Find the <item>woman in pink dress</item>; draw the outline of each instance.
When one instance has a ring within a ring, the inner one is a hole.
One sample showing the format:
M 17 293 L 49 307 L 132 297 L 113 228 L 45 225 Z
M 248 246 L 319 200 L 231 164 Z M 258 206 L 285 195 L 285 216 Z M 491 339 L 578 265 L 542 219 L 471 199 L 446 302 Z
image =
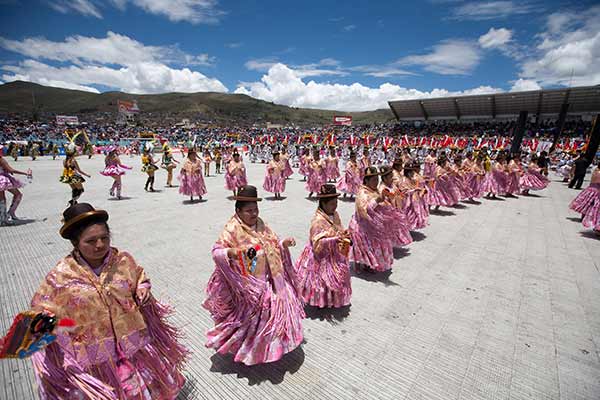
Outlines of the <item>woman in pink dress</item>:
M 190 201 L 194 202 L 194 196 L 198 196 L 198 200 L 202 200 L 202 196 L 206 194 L 207 190 L 205 184 L 202 173 L 202 160 L 197 155 L 195 148 L 191 147 L 188 151 L 188 155 L 183 163 L 178 179 L 180 182 L 179 193 L 186 196 L 190 196 Z
M 312 197 L 313 193 L 319 193 L 321 186 L 327 182 L 327 169 L 326 160 L 320 158 L 320 150 L 316 147 L 313 152 L 313 158 L 309 165 L 309 173 L 306 185 L 306 190 L 309 191 L 309 197 Z
M 337 187 L 343 194 L 344 199 L 348 194 L 352 197 L 356 195 L 362 183 L 361 180 L 361 175 L 360 168 L 356 160 L 356 153 L 351 150 L 348 162 L 346 164 L 344 175 L 338 180 Z
M 16 211 L 21 201 L 23 196 L 19 189 L 25 185 L 19 180 L 12 176 L 17 174 L 31 177 L 31 171 L 23 172 L 15 169 L 10 166 L 3 156 L 3 146 L 0 145 L 0 227 L 9 224 L 9 216 L 13 222 L 20 219 L 16 216 Z M 11 205 L 7 214 L 6 207 L 6 201 L 5 192 L 8 191 L 13 195 Z
M 579 193 L 577 197 L 570 203 L 570 209 L 574 210 L 582 215 L 582 225 L 587 228 L 592 228 L 597 235 L 600 236 L 600 162 L 599 162 L 592 174 L 590 184 L 586 189 Z
M 483 155 L 477 157 L 475 162 L 469 163 L 468 172 L 466 183 L 466 187 L 470 201 L 471 200 L 482 197 L 484 193 L 483 190 L 483 183 L 486 175 L 483 163 L 484 162 Z
M 506 196 L 512 197 L 516 197 L 515 194 L 519 194 L 521 190 L 520 187 L 520 179 L 522 175 L 522 171 L 520 159 L 520 155 L 516 154 L 512 156 L 507 164 L 506 169 L 507 177 Z
M 426 178 L 430 178 L 431 179 L 435 178 L 435 172 L 437 164 L 436 151 L 435 149 L 430 149 L 429 152 L 425 158 L 424 163 L 424 170 L 423 174 Z
M 404 196 L 400 192 L 393 182 L 393 175 L 392 168 L 388 166 L 381 166 L 380 171 L 381 181 L 378 187 L 379 194 L 386 200 L 381 205 L 382 213 L 386 213 L 388 222 L 387 224 L 388 230 L 391 236 L 394 248 L 408 245 L 413 241 L 410 232 L 410 224 L 403 211 Z
M 404 167 L 404 175 L 403 179 L 399 179 L 396 184 L 399 191 L 403 198 L 402 207 L 405 215 L 409 223 L 410 230 L 416 230 L 424 228 L 428 225 L 429 212 L 429 208 L 427 200 L 427 189 L 426 185 L 422 185 L 416 178 L 415 172 L 420 169 L 418 165 L 411 164 Z
M 496 199 L 496 196 L 505 193 L 506 189 L 507 177 L 505 171 L 505 167 L 502 160 L 502 156 L 498 156 L 497 160 L 492 163 L 490 171 L 486 173 L 483 183 L 482 189 L 484 193 L 487 193 L 485 197 L 488 198 Z
M 386 214 L 381 210 L 385 205 L 385 198 L 378 193 L 378 178 L 379 174 L 376 167 L 369 167 L 364 172 L 363 184 L 357 194 L 355 204 L 355 212 L 349 224 L 352 241 L 352 248 L 350 254 L 350 261 L 354 262 L 356 270 L 377 271 L 385 271 L 392 269 L 393 257 L 393 244 L 387 225 L 390 221 L 386 220 Z
M 537 164 L 538 158 L 534 155 L 520 179 L 520 186 L 523 195 L 528 195 L 530 190 L 540 190 L 544 189 L 548 186 L 549 182 L 548 178 L 543 175 L 540 168 Z
M 275 195 L 275 199 L 282 199 L 281 195 L 285 190 L 286 184 L 286 180 L 284 176 L 285 165 L 280 158 L 280 153 L 277 149 L 272 152 L 273 159 L 267 164 L 266 173 L 263 185 L 263 189 Z
M 122 164 L 119 158 L 118 153 L 118 146 L 112 146 L 108 148 L 108 153 L 105 158 L 105 168 L 99 173 L 105 176 L 110 176 L 113 180 L 113 184 L 109 191 L 109 195 L 112 197 L 116 196 L 119 200 L 121 199 L 122 183 L 122 179 L 121 177 L 125 174 L 127 170 L 131 170 L 131 167 Z
M 310 151 L 307 147 L 302 149 L 302 153 L 300 156 L 300 160 L 299 173 L 304 176 L 303 177 L 303 181 L 306 181 L 307 177 L 309 174 L 309 165 L 311 161 Z
M 334 146 L 330 146 L 329 151 L 329 155 L 326 160 L 327 167 L 326 172 L 328 182 L 336 182 L 340 176 L 339 165 L 339 160 L 336 154 L 336 150 Z
M 292 175 L 293 175 L 293 170 L 290 163 L 290 157 L 288 153 L 287 146 L 283 145 L 285 146 L 282 146 L 282 151 L 280 155 L 280 158 L 284 165 L 284 169 L 283 174 L 284 178 L 287 179 Z
M 293 238 L 280 239 L 259 216 L 257 189 L 253 186 L 243 186 L 235 197 L 235 214 L 230 218 L 212 249 L 212 256 L 216 267 L 210 278 L 206 290 L 207 297 L 203 304 L 214 320 L 215 326 L 207 331 L 206 347 L 212 348 L 221 354 L 232 354 L 235 362 L 252 365 L 277 361 L 300 345 L 303 339 L 302 320 L 305 316 L 302 301 L 297 290 L 298 286 L 288 247 L 296 245 Z
M 343 228 L 340 217 L 337 211 L 337 198 L 340 194 L 336 192 L 336 187 L 331 184 L 324 184 L 316 197 L 319 199 L 319 206 L 311 222 L 309 241 L 306 245 L 295 265 L 295 269 L 304 302 L 312 306 L 321 308 L 330 307 L 343 307 L 349 305 L 352 292 L 348 259 L 348 253 L 352 244 L 349 231 Z
M 435 206 L 435 210 L 438 210 L 440 206 L 451 207 L 459 203 L 460 197 L 459 189 L 455 184 L 451 176 L 451 172 L 446 169 L 447 165 L 447 159 L 444 155 L 437 159 L 437 166 L 435 172 L 433 181 L 429 193 L 428 204 Z
M 233 191 L 234 196 L 238 189 L 242 187 L 247 185 L 247 180 L 245 164 L 241 160 L 240 155 L 237 151 L 233 153 L 233 159 L 226 164 L 225 189 Z

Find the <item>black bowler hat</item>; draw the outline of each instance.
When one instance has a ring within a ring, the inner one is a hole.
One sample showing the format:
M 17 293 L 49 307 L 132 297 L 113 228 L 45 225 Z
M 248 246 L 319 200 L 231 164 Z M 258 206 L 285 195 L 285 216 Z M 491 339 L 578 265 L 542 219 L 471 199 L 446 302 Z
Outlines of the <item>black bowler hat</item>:
M 76 228 L 89 221 L 102 222 L 106 222 L 109 217 L 108 213 L 104 210 L 97 210 L 87 203 L 77 203 L 67 208 L 63 213 L 63 225 L 59 232 L 62 237 L 66 239 L 72 239 L 71 235 Z
M 381 166 L 379 172 L 380 170 L 380 174 L 382 177 L 392 173 L 394 171 L 388 166 Z
M 381 175 L 380 174 L 376 167 L 366 167 L 364 173 L 364 177 L 368 177 Z
M 235 196 L 233 196 L 233 200 L 239 201 L 252 202 L 262 201 L 262 198 L 259 198 L 257 194 L 257 188 L 251 185 L 247 185 L 240 188 Z

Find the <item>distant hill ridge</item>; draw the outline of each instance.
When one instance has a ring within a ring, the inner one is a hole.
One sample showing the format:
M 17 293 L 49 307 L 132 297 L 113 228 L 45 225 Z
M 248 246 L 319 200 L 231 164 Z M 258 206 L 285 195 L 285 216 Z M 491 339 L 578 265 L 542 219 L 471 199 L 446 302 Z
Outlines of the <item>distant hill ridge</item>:
M 0 114 L 13 113 L 33 115 L 34 107 L 38 115 L 43 117 L 49 114 L 62 114 L 82 116 L 99 113 L 117 113 L 117 100 L 136 100 L 144 118 L 178 120 L 186 118 L 193 120 L 209 120 L 221 123 L 262 123 L 267 122 L 284 124 L 293 123 L 306 126 L 332 123 L 333 115 L 353 115 L 353 125 L 387 122 L 395 119 L 389 108 L 366 112 L 344 112 L 290 107 L 259 100 L 246 95 L 209 92 L 191 93 L 173 93 L 142 95 L 137 95 L 119 92 L 107 92 L 99 94 L 83 91 L 51 87 L 23 81 L 15 81 L 0 85 Z

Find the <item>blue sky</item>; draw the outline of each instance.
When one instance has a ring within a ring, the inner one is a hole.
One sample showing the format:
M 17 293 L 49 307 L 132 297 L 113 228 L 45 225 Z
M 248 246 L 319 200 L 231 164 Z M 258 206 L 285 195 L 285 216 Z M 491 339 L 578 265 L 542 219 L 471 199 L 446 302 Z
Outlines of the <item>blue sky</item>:
M 145 93 L 215 91 L 246 94 L 269 101 L 293 106 L 345 110 L 368 110 L 385 107 L 388 100 L 463 94 L 535 89 L 545 87 L 600 84 L 600 5 L 591 1 L 463 1 L 459 0 L 399 1 L 356 1 L 336 2 L 328 0 L 293 2 L 272 1 L 160 0 L 0 0 L 0 81 L 27 80 L 48 85 L 94 91 L 120 90 L 132 93 Z

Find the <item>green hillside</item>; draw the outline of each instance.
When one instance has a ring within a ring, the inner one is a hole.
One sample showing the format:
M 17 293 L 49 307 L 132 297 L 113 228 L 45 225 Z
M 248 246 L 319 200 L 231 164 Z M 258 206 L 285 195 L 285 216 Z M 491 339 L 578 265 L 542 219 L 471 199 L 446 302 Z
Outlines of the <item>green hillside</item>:
M 82 91 L 43 86 L 29 82 L 17 81 L 0 85 L 0 114 L 14 113 L 31 116 L 34 109 L 41 120 L 55 114 L 79 115 L 84 121 L 99 118 L 115 118 L 117 110 L 117 100 L 136 100 L 142 112 L 141 117 L 148 120 L 177 121 L 186 118 L 196 121 L 210 121 L 223 124 L 228 123 L 248 124 L 269 122 L 286 124 L 291 123 L 307 126 L 331 123 L 334 115 L 353 115 L 354 125 L 385 122 L 393 120 L 393 115 L 389 109 L 351 113 L 290 107 L 267 102 L 244 95 L 207 92 L 199 93 L 170 93 L 150 95 L 136 95 L 119 92 L 107 92 L 98 94 Z

